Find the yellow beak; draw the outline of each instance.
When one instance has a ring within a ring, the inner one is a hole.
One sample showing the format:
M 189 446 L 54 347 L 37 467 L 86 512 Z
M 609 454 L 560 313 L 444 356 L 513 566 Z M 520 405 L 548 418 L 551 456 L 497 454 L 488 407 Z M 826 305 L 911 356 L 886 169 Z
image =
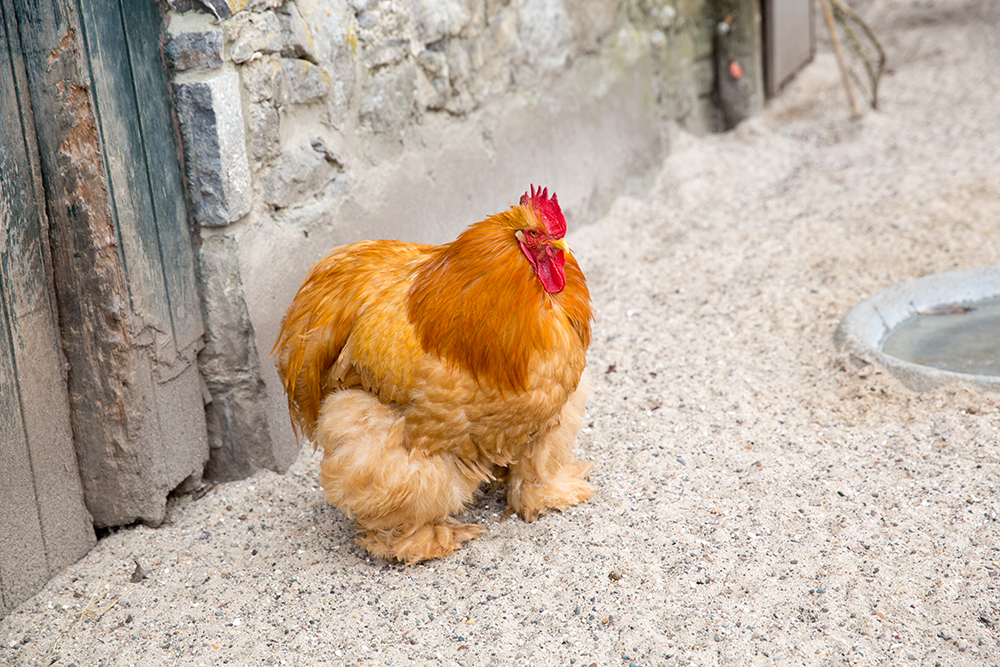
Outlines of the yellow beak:
M 549 243 L 553 246 L 560 249 L 565 253 L 570 253 L 570 248 L 567 242 L 563 239 L 552 239 Z

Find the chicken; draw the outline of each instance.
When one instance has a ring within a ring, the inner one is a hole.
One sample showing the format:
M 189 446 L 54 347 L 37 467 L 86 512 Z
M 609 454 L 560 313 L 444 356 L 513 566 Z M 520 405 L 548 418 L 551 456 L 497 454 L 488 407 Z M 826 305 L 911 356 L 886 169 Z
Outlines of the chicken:
M 584 275 L 565 242 L 566 224 L 555 194 L 532 186 L 516 206 L 468 227 L 455 241 L 437 246 L 390 241 L 364 241 L 337 248 L 310 269 L 283 321 L 273 353 L 286 390 L 293 427 L 322 450 L 321 479 L 327 500 L 355 520 L 360 545 L 376 556 L 408 563 L 445 556 L 480 532 L 479 526 L 457 521 L 482 483 L 505 478 L 508 507 L 529 523 L 550 509 L 562 509 L 589 499 L 592 491 L 584 478 L 591 465 L 577 460 L 572 449 L 583 414 L 586 391 L 581 381 L 591 336 L 592 309 Z

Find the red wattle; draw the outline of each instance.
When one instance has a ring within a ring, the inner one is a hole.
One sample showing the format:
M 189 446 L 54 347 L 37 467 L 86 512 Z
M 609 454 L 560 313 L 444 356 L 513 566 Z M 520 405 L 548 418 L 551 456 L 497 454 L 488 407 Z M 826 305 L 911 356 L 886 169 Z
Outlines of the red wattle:
M 545 290 L 549 293 L 557 293 L 562 291 L 565 286 L 565 275 L 564 271 L 565 257 L 561 251 L 555 253 L 552 248 L 547 246 L 545 253 L 537 262 L 535 267 L 537 275 Z
M 564 271 L 565 257 L 563 251 L 556 251 L 550 246 L 546 245 L 541 253 L 536 255 L 523 241 L 518 241 L 522 251 L 532 266 L 544 289 L 549 293 L 559 293 L 565 288 L 565 275 Z

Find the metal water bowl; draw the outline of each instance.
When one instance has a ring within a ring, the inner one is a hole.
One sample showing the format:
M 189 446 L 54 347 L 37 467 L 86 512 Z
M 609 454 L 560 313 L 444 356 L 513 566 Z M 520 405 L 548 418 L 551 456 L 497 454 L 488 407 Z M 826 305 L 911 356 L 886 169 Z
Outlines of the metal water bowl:
M 925 391 L 947 383 L 960 382 L 988 391 L 1000 391 L 1000 265 L 931 275 L 888 288 L 855 306 L 840 323 L 834 337 L 838 349 L 848 352 L 864 361 L 882 366 L 911 390 Z

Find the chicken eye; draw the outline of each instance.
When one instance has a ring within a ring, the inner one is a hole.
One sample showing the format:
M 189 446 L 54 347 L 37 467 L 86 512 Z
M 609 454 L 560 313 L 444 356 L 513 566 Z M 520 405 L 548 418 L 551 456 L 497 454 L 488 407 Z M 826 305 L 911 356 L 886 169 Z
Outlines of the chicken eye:
M 528 230 L 529 235 L 536 238 L 539 236 L 539 232 L 537 230 L 531 229 L 532 230 Z

